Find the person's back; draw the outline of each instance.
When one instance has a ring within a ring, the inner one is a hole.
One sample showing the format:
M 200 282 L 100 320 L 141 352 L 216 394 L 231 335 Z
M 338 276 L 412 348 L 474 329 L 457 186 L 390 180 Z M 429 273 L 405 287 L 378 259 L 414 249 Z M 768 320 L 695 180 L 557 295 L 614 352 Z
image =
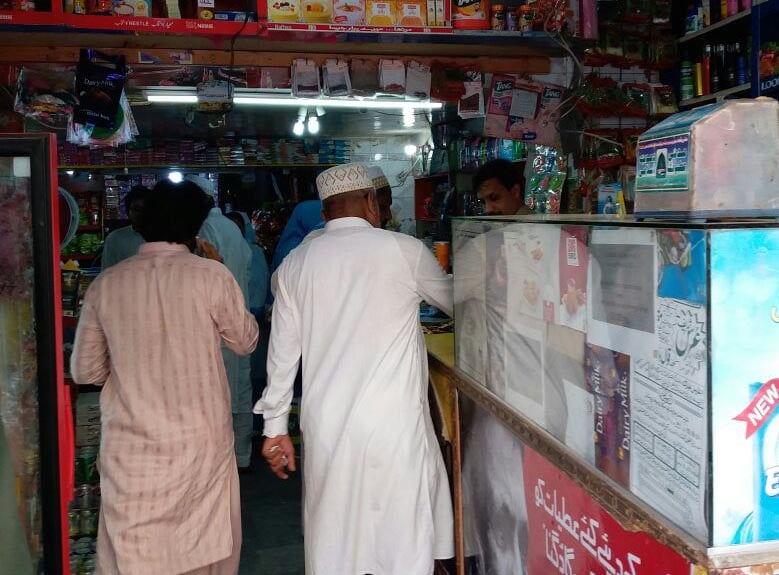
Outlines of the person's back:
M 357 373 L 341 360 L 350 359 L 359 353 L 360 373 L 369 372 L 373 377 L 362 384 L 379 386 L 390 381 L 418 383 L 414 378 L 398 378 L 398 366 L 405 359 L 396 353 L 405 351 L 409 341 L 423 342 L 418 318 L 421 299 L 414 276 L 424 245 L 413 238 L 371 227 L 365 220 L 346 218 L 328 223 L 324 234 L 290 254 L 288 268 L 281 274 L 296 279 L 285 283 L 292 286 L 294 300 L 300 305 L 299 312 L 309 326 L 303 342 L 304 400 L 326 406 L 328 402 L 340 402 L 344 399 L 333 394 L 328 382 L 350 380 L 354 385 Z M 423 396 L 426 392 L 422 388 L 414 390 L 416 395 Z M 357 393 L 365 391 L 343 386 Z M 307 366 L 316 366 L 316 370 L 308 370 Z M 408 408 L 420 407 L 416 402 Z M 432 301 L 443 307 L 448 304 Z M 361 413 L 370 419 L 374 415 Z
M 296 205 L 281 235 L 273 255 L 270 272 L 275 272 L 290 252 L 300 245 L 309 233 L 324 226 L 322 215 L 322 202 L 318 200 L 306 200 Z
M 248 354 L 255 348 L 258 337 L 257 321 L 246 310 L 240 288 L 224 265 L 194 256 L 195 236 L 205 216 L 197 187 L 189 183 L 177 185 L 161 181 L 150 198 L 142 231 L 147 241 L 137 255 L 103 272 L 86 291 L 71 359 L 70 371 L 77 384 L 102 384 L 100 465 L 101 501 L 97 550 L 98 571 L 104 575 L 145 575 L 152 573 L 199 575 L 237 575 L 241 540 L 239 487 L 231 424 L 230 396 L 220 349 L 222 340 L 236 353 Z M 210 257 L 215 257 L 212 246 L 200 245 Z
M 452 513 L 445 470 L 431 421 L 426 393 L 427 363 L 419 319 L 419 304 L 423 299 L 451 313 L 452 285 L 430 252 L 417 239 L 374 228 L 380 221 L 378 202 L 365 165 L 348 164 L 323 173 L 317 183 L 323 199 L 327 223 L 321 235 L 310 237 L 287 257 L 278 270 L 268 363 L 269 385 L 254 411 L 264 414 L 266 441 L 262 451 L 275 473 L 284 478 L 294 455 L 286 430 L 293 383 L 301 356 L 303 385 L 300 420 L 305 446 L 305 536 L 306 573 L 430 575 L 434 559 L 452 556 Z
M 223 215 L 219 208 L 214 207 L 210 211 L 200 230 L 199 236 L 214 245 L 222 258 L 225 266 L 231 272 L 243 291 L 245 299 L 248 295 L 248 286 L 251 261 L 251 250 L 240 231 L 230 219 Z
M 101 256 L 101 267 L 105 270 L 136 254 L 145 241 L 138 229 L 141 224 L 144 203 L 150 192 L 145 186 L 134 186 L 123 199 L 130 225 L 115 230 L 106 237 Z
M 137 439 L 151 441 L 185 439 L 191 443 L 194 433 L 206 436 L 217 431 L 230 431 L 229 390 L 219 372 L 224 372 L 220 348 L 221 339 L 213 318 L 220 300 L 229 291 L 231 276 L 222 264 L 190 254 L 184 246 L 158 243 L 143 246 L 139 254 L 109 269 L 95 280 L 91 304 L 104 329 L 111 358 L 111 375 L 101 394 L 103 423 L 124 428 L 132 424 L 137 431 Z

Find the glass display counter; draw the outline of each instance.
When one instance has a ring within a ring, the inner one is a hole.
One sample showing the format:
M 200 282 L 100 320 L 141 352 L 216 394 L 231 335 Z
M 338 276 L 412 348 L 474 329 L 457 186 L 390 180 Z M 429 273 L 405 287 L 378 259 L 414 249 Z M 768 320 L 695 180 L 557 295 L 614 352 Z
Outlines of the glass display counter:
M 779 561 L 779 520 L 779 422 L 774 412 L 779 400 L 779 223 L 769 220 L 703 224 L 650 222 L 582 216 L 518 217 L 510 218 L 463 218 L 453 221 L 456 366 L 461 373 L 523 421 L 558 445 L 561 458 L 595 478 L 619 497 L 650 511 L 677 536 L 715 559 L 728 550 L 720 565 L 737 565 L 739 552 Z M 541 482 L 528 482 L 527 452 L 522 466 L 527 512 L 539 506 L 562 517 L 557 542 L 586 529 L 574 511 L 559 510 L 562 500 L 548 501 Z M 490 426 L 472 427 L 480 418 L 479 409 L 463 409 L 463 477 L 466 547 L 468 543 L 468 497 L 475 480 L 468 473 L 469 442 Z M 544 467 L 531 455 L 531 476 Z M 486 452 L 486 436 L 473 453 Z M 624 573 L 628 573 L 627 556 L 619 558 Z

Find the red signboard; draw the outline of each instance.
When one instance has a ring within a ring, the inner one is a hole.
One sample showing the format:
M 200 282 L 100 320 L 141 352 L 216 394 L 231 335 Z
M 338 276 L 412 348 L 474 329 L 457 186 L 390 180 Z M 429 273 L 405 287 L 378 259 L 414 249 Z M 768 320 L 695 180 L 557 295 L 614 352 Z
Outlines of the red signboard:
M 627 531 L 580 487 L 560 470 L 533 450 L 525 446 L 523 464 L 529 528 L 528 575 L 550 575 L 558 573 L 562 575 L 688 575 L 693 572 L 690 564 L 680 555 L 644 533 Z

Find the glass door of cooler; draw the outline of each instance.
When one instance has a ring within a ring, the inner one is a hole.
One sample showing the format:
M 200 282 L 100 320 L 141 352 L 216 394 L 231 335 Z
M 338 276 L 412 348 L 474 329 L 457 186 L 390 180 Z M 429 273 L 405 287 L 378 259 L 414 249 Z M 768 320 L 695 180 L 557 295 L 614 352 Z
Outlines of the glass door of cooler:
M 62 382 L 59 306 L 58 230 L 54 156 L 56 145 L 51 135 L 26 134 L 22 135 L 0 134 L 0 572 L 17 575 L 66 574 L 63 518 L 67 518 L 59 455 L 68 452 L 66 437 L 60 430 L 64 425 L 65 391 Z

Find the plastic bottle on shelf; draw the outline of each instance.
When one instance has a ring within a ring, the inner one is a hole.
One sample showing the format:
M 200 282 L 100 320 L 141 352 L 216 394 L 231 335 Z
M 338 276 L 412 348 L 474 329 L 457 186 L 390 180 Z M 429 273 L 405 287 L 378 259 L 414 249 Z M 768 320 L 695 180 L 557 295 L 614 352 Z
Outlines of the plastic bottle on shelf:
M 711 44 L 706 44 L 704 48 L 703 56 L 701 64 L 702 82 L 702 91 L 703 95 L 708 95 L 711 91 Z
M 506 31 L 518 31 L 518 7 L 508 6 L 506 9 Z
M 680 77 L 681 75 L 680 92 L 680 96 L 681 100 L 688 100 L 693 98 L 694 96 L 693 75 L 692 66 L 689 60 L 686 60 L 681 63 Z
M 698 13 L 697 9 L 693 4 L 689 4 L 688 9 L 686 21 L 686 33 L 692 33 L 698 31 L 699 27 Z
M 734 56 L 736 60 L 736 82 L 738 86 L 747 83 L 746 59 L 741 50 L 741 45 L 737 42 L 734 46 Z
M 725 83 L 727 88 L 733 88 L 737 86 L 736 70 L 737 60 L 737 56 L 735 52 L 735 45 L 731 44 L 728 44 L 725 53 Z
M 493 31 L 506 31 L 506 16 L 505 5 L 496 3 L 491 5 L 491 17 L 490 26 Z
M 699 61 L 694 64 L 694 93 L 696 97 L 704 95 L 703 86 L 703 82 L 702 65 Z

